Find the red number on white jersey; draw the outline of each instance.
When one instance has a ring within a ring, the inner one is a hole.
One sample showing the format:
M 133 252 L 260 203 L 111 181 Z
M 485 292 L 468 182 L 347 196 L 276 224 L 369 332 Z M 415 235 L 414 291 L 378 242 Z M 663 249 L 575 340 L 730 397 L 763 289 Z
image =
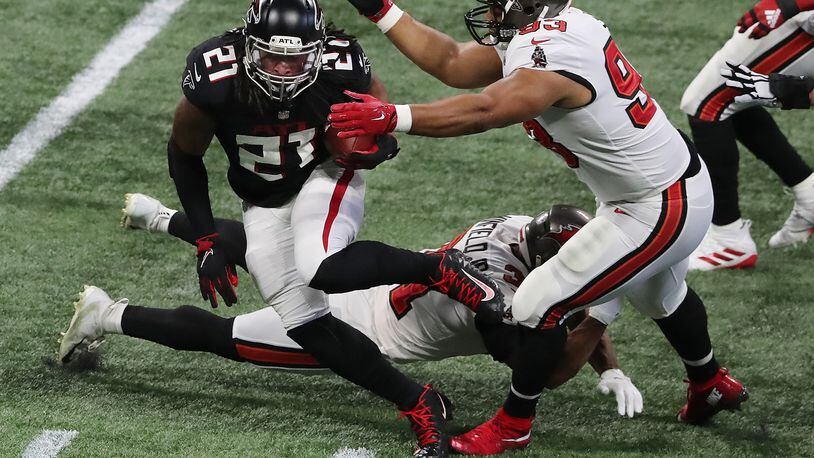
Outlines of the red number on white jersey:
M 604 49 L 606 60 L 605 66 L 616 94 L 623 99 L 632 100 L 626 111 L 634 127 L 641 129 L 645 128 L 657 113 L 657 106 L 647 91 L 642 85 L 642 78 L 621 52 L 613 39 L 609 39 Z
M 565 146 L 559 143 L 555 142 L 553 138 L 535 118 L 524 122 L 523 125 L 529 138 L 537 142 L 542 146 L 561 156 L 566 163 L 571 168 L 579 168 L 579 158 L 570 150 Z

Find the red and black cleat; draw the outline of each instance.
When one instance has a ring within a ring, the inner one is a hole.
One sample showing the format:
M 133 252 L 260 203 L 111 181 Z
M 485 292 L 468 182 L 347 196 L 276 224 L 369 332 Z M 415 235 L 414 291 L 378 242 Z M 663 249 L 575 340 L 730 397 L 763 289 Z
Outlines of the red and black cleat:
M 450 446 L 456 453 L 468 455 L 478 455 L 482 456 L 499 454 L 510 449 L 525 448 L 531 441 L 531 430 L 533 418 L 519 418 L 508 416 L 501 407 L 493 418 L 464 434 L 453 437 L 450 441 Z
M 431 385 L 426 385 L 415 407 L 408 411 L 401 411 L 401 416 L 407 417 L 418 439 L 413 456 L 422 458 L 435 457 L 447 457 L 449 453 L 449 440 L 444 430 L 445 422 L 451 415 L 451 404 L 447 398 L 433 389 Z
M 431 289 L 445 294 L 449 297 L 465 305 L 487 322 L 496 324 L 502 322 L 507 312 L 502 293 L 494 280 L 471 265 L 464 254 L 458 249 L 449 249 L 444 251 L 437 271 L 432 279 L 434 283 L 430 285 Z
M 678 419 L 683 422 L 695 425 L 700 425 L 705 423 L 713 416 L 721 410 L 740 410 L 740 405 L 748 399 L 748 393 L 742 383 L 730 376 L 727 369 L 721 368 L 711 380 L 701 384 L 689 382 L 687 394 L 687 402 L 679 412 Z

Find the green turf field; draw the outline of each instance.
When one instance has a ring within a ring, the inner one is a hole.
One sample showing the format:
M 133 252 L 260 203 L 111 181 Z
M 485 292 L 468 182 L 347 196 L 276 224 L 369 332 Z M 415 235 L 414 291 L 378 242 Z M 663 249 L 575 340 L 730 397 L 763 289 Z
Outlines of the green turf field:
M 169 307 L 190 303 L 207 307 L 199 298 L 192 248 L 167 237 L 119 229 L 119 212 L 124 192 L 148 192 L 173 207 L 179 205 L 166 171 L 165 146 L 186 52 L 204 39 L 240 23 L 247 1 L 193 0 L 181 9 L 163 31 L 76 120 L 0 193 L 0 456 L 18 456 L 42 430 L 75 429 L 79 434 L 61 457 L 153 456 L 218 456 L 329 457 L 342 448 L 366 448 L 381 457 L 407 456 L 414 436 L 390 405 L 333 376 L 306 377 L 265 371 L 199 354 L 184 354 L 116 335 L 104 346 L 102 369 L 82 374 L 68 373 L 51 364 L 58 332 L 67 326 L 75 296 L 85 283 L 93 283 L 136 304 Z M 814 456 L 814 357 L 811 258 L 814 245 L 790 250 L 769 250 L 765 242 L 787 217 L 792 201 L 768 168 L 744 151 L 741 161 L 742 204 L 745 216 L 754 220 L 753 234 L 762 250 L 756 270 L 690 275 L 689 282 L 707 302 L 716 354 L 748 387 L 752 396 L 741 414 L 720 414 L 708 428 L 679 425 L 675 416 L 684 399 L 683 368 L 654 325 L 628 307 L 611 329 L 623 368 L 645 395 L 645 413 L 633 420 L 617 417 L 613 401 L 594 392 L 597 377 L 587 369 L 560 390 L 544 394 L 530 449 L 511 456 Z M 362 236 L 412 248 L 438 245 L 478 218 L 509 213 L 535 214 L 555 201 L 592 207 L 593 198 L 558 158 L 527 140 L 520 127 L 443 141 L 403 136 L 401 156 L 368 175 L 367 220 Z M 51 101 L 145 2 L 86 0 L 0 1 L 0 81 L 0 149 Z M 720 47 L 752 0 L 623 0 L 577 0 L 576 4 L 606 21 L 624 53 L 644 76 L 647 88 L 678 126 L 687 128 L 677 104 L 684 89 L 709 56 Z M 403 366 L 416 379 L 436 384 L 458 404 L 457 418 L 449 427 L 457 433 L 493 415 L 508 388 L 508 370 L 483 357 Z M 325 0 L 328 17 L 357 34 L 395 102 L 420 102 L 455 93 L 417 70 L 343 0 Z M 468 38 L 461 15 L 475 2 L 400 0 L 400 5 L 420 19 L 461 39 Z M 215 214 L 238 218 L 240 206 L 224 181 L 225 158 L 215 146 L 207 157 Z M 776 113 L 778 121 L 807 160 L 814 161 L 814 132 L 810 113 Z M 221 314 L 243 313 L 261 305 L 249 277 L 241 272 L 240 305 Z

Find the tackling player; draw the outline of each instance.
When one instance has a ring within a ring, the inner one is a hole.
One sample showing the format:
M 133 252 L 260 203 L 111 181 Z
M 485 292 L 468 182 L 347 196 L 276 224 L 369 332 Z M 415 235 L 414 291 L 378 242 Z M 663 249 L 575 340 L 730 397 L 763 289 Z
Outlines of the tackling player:
M 673 127 L 603 23 L 564 0 L 480 0 L 483 5 L 470 11 L 465 18 L 475 42 L 460 43 L 410 17 L 389 0 L 349 0 L 360 12 L 372 20 L 407 58 L 447 85 L 460 88 L 485 88 L 482 92 L 465 94 L 425 104 L 396 105 L 381 101 L 370 95 L 354 95 L 360 102 L 333 105 L 329 119 L 342 136 L 375 135 L 393 131 L 433 137 L 459 136 L 522 123 L 531 138 L 562 157 L 600 201 L 596 217 L 566 242 L 556 255 L 529 274 L 514 296 L 510 313 L 522 324 L 551 334 L 574 312 L 626 295 L 638 310 L 654 320 L 683 361 L 690 383 L 687 402 L 679 412 L 679 420 L 699 425 L 723 409 L 736 409 L 747 397 L 746 389 L 715 360 L 708 332 L 705 304 L 686 284 L 687 258 L 701 241 L 710 224 L 713 200 L 709 174 L 689 141 Z M 478 453 L 479 428 L 465 435 L 467 444 L 452 444 L 457 451 Z
M 549 349 L 533 330 L 506 323 L 492 325 L 479 320 L 464 306 L 421 284 L 381 286 L 367 290 L 329 296 L 331 313 L 369 336 L 390 360 L 398 362 L 423 361 L 486 353 L 513 368 L 513 379 L 522 383 L 524 378 L 543 375 L 534 369 L 534 362 Z M 63 337 L 58 356 L 61 360 L 83 341 L 95 346 L 107 334 L 123 334 L 152 341 L 179 350 L 210 352 L 232 360 L 249 362 L 263 367 L 312 371 L 324 367 L 287 336 L 279 315 L 270 307 L 229 319 L 220 317 L 197 307 L 185 306 L 170 310 L 129 305 L 126 299 L 114 301 L 98 288 L 88 287 L 81 295 L 74 318 Z M 496 217 L 477 222 L 439 250 L 458 249 L 470 256 L 473 264 L 494 279 L 508 300 L 531 269 L 556 253 L 563 238 L 582 227 L 591 218 L 587 212 L 570 206 L 557 205 L 535 218 L 524 216 Z M 616 395 L 618 414 L 632 416 L 642 410 L 642 396 L 619 368 L 613 347 L 604 329 L 618 314 L 621 303 L 617 300 L 590 310 L 591 317 L 584 320 L 568 335 L 564 356 L 546 382 L 548 389 L 557 386 L 574 376 L 587 360 L 600 375 L 598 390 Z M 124 226 L 168 233 L 194 245 L 194 232 L 185 214 L 165 207 L 157 200 L 141 194 L 129 194 L 126 199 Z M 518 403 L 506 403 L 499 417 L 501 435 L 496 436 L 495 451 L 507 442 L 513 449 L 529 445 L 532 421 L 538 397 Z M 244 228 L 239 221 L 216 219 L 216 225 L 221 235 L 240 254 L 246 247 Z M 245 268 L 245 259 L 237 254 L 234 261 Z M 530 365 L 524 365 L 529 355 L 534 356 Z
M 362 91 L 385 97 L 382 86 L 371 77 L 369 60 L 353 37 L 327 26 L 317 0 L 253 0 L 246 13 L 244 26 L 207 40 L 189 52 L 182 83 L 183 94 L 176 108 L 168 150 L 170 172 L 192 228 L 197 248 L 197 268 L 202 296 L 216 306 L 219 294 L 228 306 L 236 302 L 234 260 L 228 258 L 228 242 L 218 234 L 209 201 L 207 172 L 202 158 L 215 136 L 229 159 L 228 180 L 236 195 L 243 200 L 247 267 L 266 304 L 276 309 L 289 337 L 335 373 L 396 404 L 419 436 L 419 456 L 435 456 L 445 452 L 441 398 L 428 386 L 422 387 L 391 366 L 367 336 L 331 315 L 324 292 L 336 293 L 395 283 L 417 283 L 442 292 L 477 311 L 485 303 L 502 300 L 495 284 L 466 263 L 463 254 L 454 250 L 439 254 L 416 253 L 371 241 L 354 241 L 363 217 L 365 186 L 361 172 L 332 163 L 323 141 L 330 104 L 348 100 L 342 90 Z M 354 158 L 354 166 L 370 168 L 395 155 L 397 146 L 393 137 L 379 136 L 375 148 Z
M 681 100 L 681 109 L 688 115 L 693 137 L 700 154 L 709 167 L 715 199 L 712 225 L 704 240 L 691 257 L 690 269 L 706 271 L 727 268 L 753 267 L 758 257 L 756 245 L 750 233 L 751 221 L 742 218 L 739 206 L 738 181 L 739 141 L 769 167 L 794 194 L 793 210 L 781 229 L 770 237 L 769 247 L 783 247 L 805 242 L 814 227 L 814 175 L 811 168 L 788 141 L 768 112 L 753 100 L 738 97 L 741 92 L 728 86 L 720 73 L 726 62 L 741 64 L 761 74 L 778 73 L 785 75 L 814 75 L 814 11 L 814 0 L 761 0 L 741 18 L 731 38 L 707 63 L 686 90 Z

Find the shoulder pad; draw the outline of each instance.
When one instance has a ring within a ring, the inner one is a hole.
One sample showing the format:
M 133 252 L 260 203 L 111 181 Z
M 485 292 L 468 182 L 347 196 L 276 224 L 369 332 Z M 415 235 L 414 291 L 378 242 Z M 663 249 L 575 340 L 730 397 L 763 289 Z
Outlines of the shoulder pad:
M 220 36 L 211 38 L 193 49 L 188 55 L 181 83 L 182 90 L 187 99 L 196 106 L 210 110 L 224 103 L 232 96 L 234 80 L 240 70 L 240 60 L 244 54 L 242 35 L 238 35 L 239 30 L 234 30 Z
M 371 82 L 371 64 L 360 44 L 356 40 L 327 36 L 322 57 L 322 71 L 320 78 L 325 78 L 338 85 L 343 89 L 351 90 L 355 92 L 365 92 L 369 89 Z

